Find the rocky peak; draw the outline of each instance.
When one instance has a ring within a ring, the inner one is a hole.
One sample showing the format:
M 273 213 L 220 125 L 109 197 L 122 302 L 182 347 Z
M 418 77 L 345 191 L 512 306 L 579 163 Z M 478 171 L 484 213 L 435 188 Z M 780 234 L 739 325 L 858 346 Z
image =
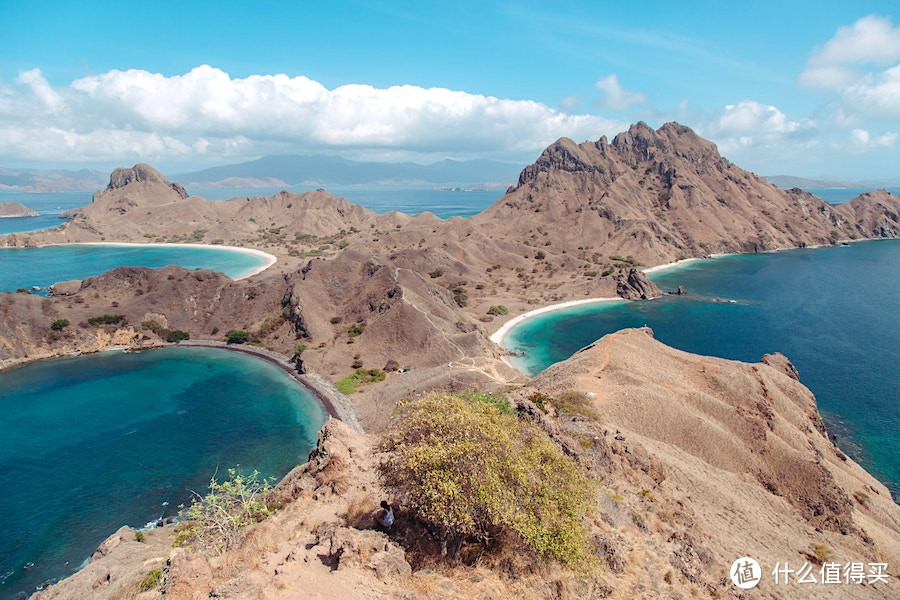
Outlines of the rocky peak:
M 131 168 L 117 168 L 112 172 L 107 190 L 122 189 L 133 183 L 144 182 L 155 184 L 165 185 L 173 190 L 182 198 L 190 197 L 185 189 L 178 183 L 169 182 L 165 177 L 152 167 L 146 164 L 140 163 Z
M 581 147 L 572 140 L 564 137 L 558 140 L 548 147 L 544 151 L 535 163 L 526 167 L 521 173 L 517 185 L 520 186 L 535 179 L 539 173 L 551 171 L 582 172 L 592 172 L 600 169 L 598 165 L 592 164 Z

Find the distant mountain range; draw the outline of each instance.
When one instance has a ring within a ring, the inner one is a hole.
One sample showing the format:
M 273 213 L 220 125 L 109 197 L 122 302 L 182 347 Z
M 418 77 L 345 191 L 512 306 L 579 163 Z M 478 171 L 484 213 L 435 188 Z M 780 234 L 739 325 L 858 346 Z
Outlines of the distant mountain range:
M 765 176 L 766 180 L 783 189 L 799 188 L 803 189 L 816 188 L 873 188 L 900 187 L 900 178 L 873 180 L 839 180 L 797 177 L 789 175 L 778 175 L 774 176 Z
M 504 189 L 516 180 L 524 165 L 490 160 L 455 161 L 450 159 L 430 164 L 353 161 L 335 156 L 291 155 L 271 155 L 252 161 L 226 165 L 172 175 L 170 179 L 189 187 L 212 188 L 288 188 L 298 186 L 316 186 L 321 187 L 355 185 L 431 185 L 448 189 Z M 0 167 L 0 190 L 28 192 L 92 191 L 104 188 L 109 181 L 108 173 L 88 169 L 66 170 L 17 169 Z M 764 178 L 782 189 L 801 188 L 900 188 L 900 179 L 844 180 L 777 175 Z
M 0 191 L 7 190 L 30 192 L 92 191 L 101 189 L 106 186 L 109 180 L 109 173 L 84 169 L 80 170 L 49 170 L 27 169 L 12 169 L 0 167 Z
M 338 185 L 447 185 L 462 186 L 492 182 L 505 187 L 516 179 L 523 165 L 489 160 L 473 160 L 465 161 L 445 160 L 427 165 L 408 162 L 400 163 L 354 161 L 335 156 L 275 155 L 248 162 L 210 168 L 199 171 L 177 174 L 171 177 L 187 187 L 269 187 L 309 185 L 327 186 Z

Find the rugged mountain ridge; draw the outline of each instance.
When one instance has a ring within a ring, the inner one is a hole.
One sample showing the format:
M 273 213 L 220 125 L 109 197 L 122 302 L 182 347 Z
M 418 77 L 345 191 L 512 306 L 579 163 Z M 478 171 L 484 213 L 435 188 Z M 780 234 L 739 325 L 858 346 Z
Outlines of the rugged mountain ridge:
M 837 240 L 864 237 L 897 237 L 900 233 L 900 221 L 897 217 L 900 198 L 880 192 L 880 204 L 874 207 L 869 199 L 834 207 L 801 190 L 783 191 L 761 178 L 737 167 L 718 154 L 716 146 L 678 123 L 668 123 L 656 130 L 640 122 L 610 141 L 606 139 L 578 144 L 564 137 L 546 149 L 534 164 L 526 167 L 507 195 L 472 221 L 510 235 L 540 225 L 554 237 L 570 241 L 567 249 L 574 245 L 591 247 L 610 254 L 631 255 L 648 264 L 669 262 L 680 257 L 698 257 L 716 253 L 753 252 L 833 243 Z M 867 220 L 878 221 L 878 227 L 861 225 L 862 211 L 868 213 Z

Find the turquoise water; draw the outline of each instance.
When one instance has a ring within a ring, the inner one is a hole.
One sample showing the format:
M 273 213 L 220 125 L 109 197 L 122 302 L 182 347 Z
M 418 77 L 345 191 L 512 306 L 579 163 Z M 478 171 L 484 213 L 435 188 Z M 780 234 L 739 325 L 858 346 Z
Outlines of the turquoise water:
M 36 193 L 0 192 L 0 202 L 15 202 L 23 204 L 40 214 L 36 217 L 0 218 L 0 235 L 19 232 L 28 232 L 54 228 L 66 222 L 58 217 L 59 213 L 75 208 L 83 206 L 91 202 L 92 194 L 87 192 Z
M 794 250 L 768 254 L 732 256 L 695 262 L 650 276 L 664 290 L 684 285 L 691 294 L 685 297 L 669 296 L 649 301 L 608 303 L 582 306 L 538 316 L 514 328 L 506 338 L 507 347 L 527 354 L 516 361 L 532 375 L 565 358 L 604 335 L 625 327 L 651 326 L 660 341 L 689 352 L 757 363 L 764 353 L 783 352 L 799 370 L 801 381 L 814 392 L 830 432 L 838 435 L 837 444 L 889 487 L 895 499 L 900 499 L 900 295 L 900 239 L 854 243 L 846 247 Z
M 265 476 L 281 477 L 306 458 L 327 415 L 307 390 L 273 364 L 244 354 L 217 349 L 176 347 L 142 353 L 114 352 L 31 364 L 0 374 L 0 488 L 5 492 L 0 498 L 0 598 L 13 598 L 20 591 L 32 592 L 41 583 L 73 573 L 101 541 L 123 525 L 139 527 L 175 513 L 179 504 L 189 500 L 191 490 L 206 491 L 211 475 L 239 464 L 249 470 L 257 469 Z
M 265 264 L 265 258 L 256 255 L 222 248 L 194 247 L 173 247 L 164 245 L 116 246 L 78 244 L 28 248 L 0 248 L 0 291 L 15 291 L 20 288 L 40 287 L 45 294 L 46 288 L 59 281 L 78 279 L 101 274 L 119 266 L 139 266 L 157 268 L 169 265 L 178 265 L 189 269 L 204 268 L 220 271 L 233 278 L 245 275 Z

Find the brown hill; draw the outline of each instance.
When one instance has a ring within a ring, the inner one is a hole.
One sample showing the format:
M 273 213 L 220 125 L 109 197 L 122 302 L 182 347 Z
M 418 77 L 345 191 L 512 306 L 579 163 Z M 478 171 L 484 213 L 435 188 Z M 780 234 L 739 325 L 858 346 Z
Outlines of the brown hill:
M 626 559 L 642 563 L 619 583 L 633 587 L 621 597 L 670 597 L 658 574 L 674 566 L 680 575 L 706 588 L 702 595 L 710 594 L 728 578 L 727 569 L 738 556 L 753 556 L 763 567 L 764 580 L 756 591 L 763 597 L 883 598 L 896 579 L 879 590 L 845 585 L 831 591 L 820 585 L 809 597 L 796 587 L 777 588 L 770 573 L 777 563 L 812 564 L 817 574 L 822 561 L 899 564 L 900 556 L 900 510 L 884 486 L 846 456 L 828 439 L 813 396 L 797 379 L 797 371 L 783 355 L 766 355 L 758 365 L 690 354 L 666 346 L 654 339 L 649 329 L 630 329 L 607 335 L 563 362 L 546 369 L 519 392 L 521 398 L 537 393 L 556 398 L 568 390 L 590 395 L 591 406 L 599 412 L 602 427 L 583 417 L 561 416 L 565 431 L 577 441 L 569 446 L 592 466 L 610 494 L 623 499 L 605 504 L 627 520 L 629 511 L 639 512 L 642 525 L 617 548 Z M 687 561 L 679 545 L 690 543 Z M 552 399 L 544 407 L 555 415 Z
M 0 246 L 29 246 L 54 243 L 109 241 L 132 242 L 211 242 L 249 245 L 265 241 L 289 242 L 307 236 L 327 236 L 344 231 L 375 227 L 394 228 L 409 221 L 409 217 L 396 212 L 380 215 L 321 190 L 300 194 L 281 192 L 269 197 L 240 197 L 225 201 L 211 201 L 195 196 L 189 196 L 180 184 L 170 182 L 153 168 L 143 163 L 131 168 L 114 170 L 105 190 L 95 193 L 91 203 L 68 213 L 72 219 L 57 230 L 0 237 Z M 284 230 L 291 231 L 289 238 Z
M 609 140 L 577 144 L 564 137 L 546 149 L 537 161 L 523 170 L 515 188 L 472 221 L 507 237 L 526 234 L 539 226 L 554 242 L 571 251 L 576 245 L 606 254 L 630 255 L 649 265 L 669 262 L 680 257 L 697 257 L 716 253 L 753 252 L 811 245 L 830 244 L 841 238 L 897 236 L 900 231 L 897 215 L 900 210 L 900 198 L 883 192 L 877 198 L 863 198 L 845 207 L 834 207 L 814 196 L 798 190 L 787 192 L 721 158 L 714 143 L 704 140 L 689 128 L 670 122 L 655 131 L 642 122 Z M 856 227 L 864 212 L 867 220 L 884 224 L 884 228 Z
M 159 587 L 153 585 L 138 598 L 297 598 L 313 589 L 323 598 L 561 598 L 891 598 L 900 557 L 900 511 L 884 487 L 843 454 L 824 436 L 813 395 L 796 380 L 796 371 L 782 355 L 767 355 L 760 364 L 749 364 L 694 355 L 669 348 L 653 339 L 651 331 L 632 329 L 607 336 L 510 395 L 521 418 L 535 422 L 566 452 L 577 459 L 597 482 L 596 513 L 590 521 L 591 539 L 601 566 L 591 573 L 577 573 L 553 563 L 535 565 L 516 553 L 515 541 L 507 540 L 503 561 L 488 556 L 466 561 L 446 560 L 424 549 L 437 546 L 400 505 L 397 524 L 389 535 L 373 531 L 372 512 L 385 493 L 375 467 L 383 458 L 375 435 L 361 435 L 335 420 L 325 426 L 307 464 L 292 471 L 277 487 L 285 505 L 265 521 L 252 527 L 242 545 L 219 556 L 171 548 L 172 527 L 148 532 L 141 544 L 127 527 L 110 537 L 83 570 L 40 595 L 42 599 L 82 598 L 102 589 L 105 597 L 128 597 L 150 569 L 160 569 Z M 796 569 L 807 563 L 817 580 L 823 563 L 887 563 L 888 580 L 871 584 L 799 584 L 794 574 L 790 584 L 775 585 L 771 572 L 777 563 Z M 764 569 L 759 587 L 745 593 L 733 586 L 728 573 L 735 558 L 753 556 Z M 541 409 L 529 399 L 542 398 Z

